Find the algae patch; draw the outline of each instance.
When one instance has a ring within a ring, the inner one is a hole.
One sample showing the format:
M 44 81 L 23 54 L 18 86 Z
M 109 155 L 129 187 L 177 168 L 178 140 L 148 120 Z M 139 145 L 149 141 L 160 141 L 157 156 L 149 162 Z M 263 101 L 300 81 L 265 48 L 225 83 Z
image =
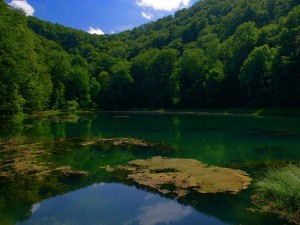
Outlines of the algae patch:
M 81 145 L 85 146 L 86 145 L 107 144 L 106 143 L 113 145 L 111 146 L 127 146 L 146 147 L 150 147 L 154 145 L 154 144 L 146 142 L 146 141 L 138 139 L 130 138 L 99 138 L 95 139 L 92 139 L 86 142 L 82 142 Z
M 29 175 L 36 178 L 41 179 L 53 173 L 61 174 L 67 176 L 76 176 L 87 175 L 87 171 L 79 171 L 67 166 L 63 166 L 57 167 L 53 165 L 50 161 L 50 153 L 45 150 L 43 144 L 39 143 L 32 142 L 31 140 L 18 138 L 13 138 L 5 140 L 0 139 L 0 152 L 1 156 L 0 173 L 0 178 L 13 178 L 22 175 Z
M 160 145 L 156 143 L 150 143 L 143 140 L 132 138 L 106 138 L 102 137 L 88 138 L 80 138 L 72 137 L 70 138 L 60 139 L 59 138 L 58 143 L 71 143 L 76 145 L 85 146 L 95 146 L 99 145 L 100 146 L 107 145 L 112 147 L 123 146 L 142 147 L 152 147 Z
M 223 192 L 235 194 L 242 190 L 247 188 L 251 183 L 252 180 L 245 171 L 238 170 L 214 166 L 208 166 L 196 160 L 191 159 L 173 158 L 154 157 L 147 160 L 142 160 L 142 159 L 130 161 L 128 166 L 120 166 L 114 169 L 110 167 L 106 167 L 107 172 L 111 172 L 117 170 L 122 170 L 130 172 L 128 173 L 127 178 L 132 180 L 138 184 L 152 188 L 163 194 L 173 193 L 179 197 L 187 195 L 191 190 L 200 193 L 219 193 Z

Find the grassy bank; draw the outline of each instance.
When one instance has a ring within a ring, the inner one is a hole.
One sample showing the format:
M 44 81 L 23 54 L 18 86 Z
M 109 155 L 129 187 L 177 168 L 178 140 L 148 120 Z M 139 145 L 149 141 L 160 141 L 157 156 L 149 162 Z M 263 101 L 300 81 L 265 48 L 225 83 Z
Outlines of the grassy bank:
M 298 166 L 290 165 L 280 169 L 275 169 L 271 170 L 266 174 L 264 178 L 257 182 L 256 184 L 258 191 L 254 198 L 254 203 L 260 207 L 263 211 L 270 212 L 278 214 L 282 217 L 287 219 L 297 224 L 300 224 L 300 169 Z

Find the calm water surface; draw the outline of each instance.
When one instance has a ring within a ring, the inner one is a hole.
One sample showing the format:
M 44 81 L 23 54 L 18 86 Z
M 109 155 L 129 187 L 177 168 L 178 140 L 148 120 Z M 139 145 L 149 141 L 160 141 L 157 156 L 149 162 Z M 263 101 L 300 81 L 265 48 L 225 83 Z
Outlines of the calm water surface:
M 193 158 L 208 164 L 242 169 L 248 172 L 254 179 L 260 177 L 268 166 L 288 161 L 300 161 L 300 119 L 294 118 L 240 116 L 220 115 L 188 114 L 142 113 L 84 113 L 78 114 L 55 116 L 39 119 L 27 119 L 22 121 L 1 123 L 0 130 L 2 138 L 30 138 L 33 142 L 42 143 L 47 154 L 49 163 L 61 166 L 71 166 L 79 170 L 89 171 L 89 175 L 81 178 L 64 177 L 60 179 L 55 177 L 44 180 L 34 179 L 27 175 L 17 177 L 12 180 L 0 178 L 0 224 L 69 224 L 84 224 L 99 225 L 120 224 L 129 225 L 194 224 L 287 224 L 287 222 L 279 219 L 275 216 L 247 210 L 254 207 L 250 198 L 254 191 L 253 186 L 237 195 L 223 194 L 208 195 L 202 194 L 191 194 L 183 199 L 175 199 L 170 196 L 162 196 L 145 188 L 136 186 L 128 181 L 121 180 L 101 168 L 107 165 L 119 165 L 138 158 L 147 158 L 160 155 L 170 157 Z M 123 147 L 115 148 L 108 148 L 92 146 L 72 146 L 59 148 L 52 142 L 64 138 L 74 138 L 77 137 L 130 137 L 142 139 L 148 141 L 162 143 L 167 149 L 151 149 L 147 150 Z M 0 154 L 0 172 L 4 168 L 6 155 Z

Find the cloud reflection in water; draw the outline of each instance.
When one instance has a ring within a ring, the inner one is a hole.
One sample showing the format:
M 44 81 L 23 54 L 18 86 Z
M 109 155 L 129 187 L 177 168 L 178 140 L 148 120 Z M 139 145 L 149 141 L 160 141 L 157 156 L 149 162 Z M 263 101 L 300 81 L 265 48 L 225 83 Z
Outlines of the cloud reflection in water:
M 32 205 L 31 212 L 32 214 L 36 212 L 41 206 L 41 204 L 39 203 L 34 203 L 36 204 Z
M 129 225 L 135 222 L 138 222 L 138 224 L 143 225 L 170 224 L 169 223 L 181 220 L 187 216 L 192 213 L 192 211 L 191 207 L 186 207 L 182 206 L 176 202 L 159 202 L 152 206 L 150 206 L 142 207 L 140 211 L 141 213 L 136 218 L 125 223 L 125 225 Z
M 109 183 L 98 183 L 87 187 L 42 201 L 42 202 L 34 204 L 31 208 L 31 217 L 24 221 L 16 223 L 16 225 L 50 224 L 95 225 L 123 225 L 193 225 L 197 224 L 214 225 L 223 225 L 227 224 L 217 218 L 197 211 L 192 207 L 180 204 L 176 200 L 166 199 L 157 194 L 151 193 L 121 184 Z

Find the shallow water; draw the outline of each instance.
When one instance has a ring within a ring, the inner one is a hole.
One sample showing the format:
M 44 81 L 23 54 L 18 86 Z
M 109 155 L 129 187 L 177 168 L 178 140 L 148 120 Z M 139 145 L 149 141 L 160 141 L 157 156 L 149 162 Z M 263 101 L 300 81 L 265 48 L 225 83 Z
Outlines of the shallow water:
M 58 166 L 71 166 L 78 170 L 88 171 L 90 175 L 82 177 L 50 177 L 45 180 L 36 179 L 29 175 L 19 175 L 11 179 L 0 177 L 0 224 L 129 224 L 153 225 L 164 224 L 288 224 L 275 216 L 251 211 L 247 208 L 255 208 L 251 203 L 250 196 L 254 193 L 253 186 L 237 195 L 223 194 L 208 195 L 202 194 L 191 194 L 184 198 L 176 199 L 172 196 L 163 196 L 151 190 L 138 186 L 127 180 L 122 180 L 100 168 L 107 165 L 120 165 L 137 158 L 147 158 L 160 155 L 170 157 L 193 158 L 208 164 L 242 169 L 248 172 L 254 179 L 260 177 L 268 166 L 272 166 L 290 161 L 300 162 L 300 120 L 296 118 L 237 116 L 228 115 L 144 113 L 83 113 L 79 114 L 64 115 L 38 119 L 27 119 L 23 121 L 0 123 L 1 138 L 30 138 L 31 142 L 42 144 L 47 156 L 44 160 Z M 95 137 L 132 137 L 163 144 L 160 149 L 154 148 L 144 149 L 138 148 L 102 146 L 59 145 L 55 144 L 58 139 L 77 137 L 91 138 Z M 0 173 L 3 169 L 8 155 L 0 154 Z

